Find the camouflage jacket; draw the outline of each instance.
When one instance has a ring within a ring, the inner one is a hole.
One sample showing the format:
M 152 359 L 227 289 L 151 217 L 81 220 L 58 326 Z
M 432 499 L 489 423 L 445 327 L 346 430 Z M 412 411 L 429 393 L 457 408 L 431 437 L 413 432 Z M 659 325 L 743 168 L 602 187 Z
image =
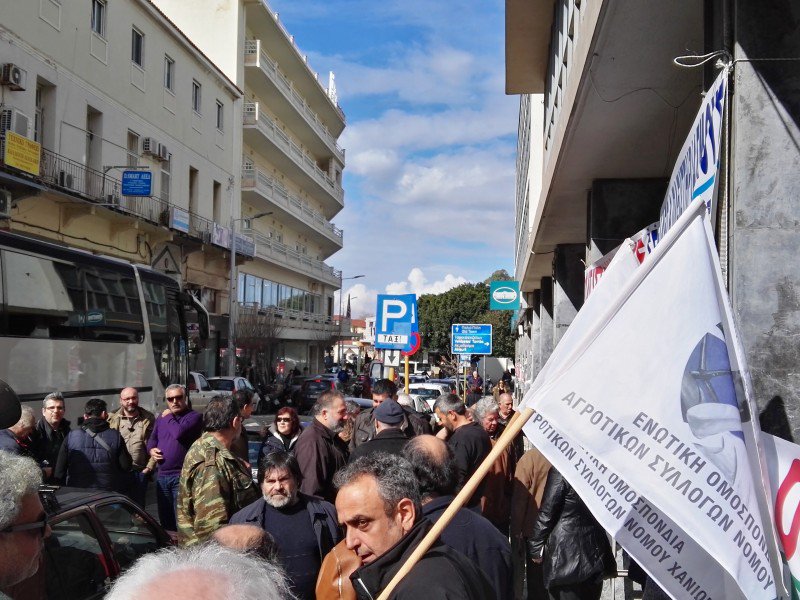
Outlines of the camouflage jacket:
M 177 519 L 178 541 L 181 546 L 187 546 L 206 541 L 216 529 L 228 522 L 232 515 L 257 499 L 260 495 L 257 487 L 252 480 L 250 471 L 210 433 L 204 433 L 191 447 L 186 455 L 181 473 L 177 504 Z

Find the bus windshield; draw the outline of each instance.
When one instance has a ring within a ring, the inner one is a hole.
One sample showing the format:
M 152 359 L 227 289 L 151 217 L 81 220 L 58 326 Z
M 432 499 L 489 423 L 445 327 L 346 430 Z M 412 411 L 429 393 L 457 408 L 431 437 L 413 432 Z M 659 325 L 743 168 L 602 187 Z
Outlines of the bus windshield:
M 184 384 L 187 379 L 188 372 L 186 328 L 183 315 L 183 308 L 180 301 L 178 284 L 167 277 L 148 272 L 140 271 L 152 342 L 153 356 L 158 377 L 164 387 L 174 383 Z

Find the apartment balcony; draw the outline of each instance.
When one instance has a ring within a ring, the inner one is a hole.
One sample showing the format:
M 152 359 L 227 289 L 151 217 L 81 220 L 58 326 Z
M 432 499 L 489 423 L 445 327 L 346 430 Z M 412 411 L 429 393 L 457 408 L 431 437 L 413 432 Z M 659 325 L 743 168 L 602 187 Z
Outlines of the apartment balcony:
M 244 229 L 242 233 L 253 238 L 256 246 L 256 256 L 274 264 L 305 275 L 323 283 L 339 288 L 341 284 L 341 272 L 331 267 L 322 261 L 313 259 L 282 243 L 267 236 L 262 233 L 252 229 Z
M 282 130 L 276 124 L 269 116 L 259 109 L 259 102 L 244 103 L 244 113 L 243 118 L 245 143 L 269 159 L 275 166 L 321 202 L 325 208 L 325 217 L 330 218 L 344 207 L 344 192 L 340 184 L 336 182 Z
M 242 172 L 242 198 L 248 203 L 260 210 L 266 211 L 273 210 L 281 221 L 321 242 L 326 257 L 343 248 L 343 232 L 321 214 L 307 206 L 299 197 L 288 192 L 285 187 L 273 178 L 258 168 L 244 168 Z
M 294 42 L 294 36 L 289 33 L 280 21 L 277 13 L 271 10 L 266 0 L 245 0 L 246 12 L 246 27 L 254 37 L 261 39 L 262 49 L 281 65 L 282 70 L 288 75 L 301 95 L 311 103 L 335 136 L 340 135 L 345 125 L 345 115 L 334 97 L 329 94 L 327 89 L 319 79 L 318 73 L 314 72 L 308 63 L 307 58 Z
M 267 307 L 256 303 L 240 303 L 238 305 L 237 331 L 242 332 L 237 335 L 237 341 L 247 337 L 252 337 L 258 339 L 315 339 L 321 334 L 332 337 L 338 334 L 338 326 L 328 315 L 272 306 Z
M 158 196 L 126 196 L 121 194 L 122 184 L 120 180 L 42 147 L 39 176 L 35 177 L 22 173 L 25 177 L 58 192 L 85 202 L 84 206 L 97 206 L 121 217 L 134 218 L 158 228 L 167 228 L 202 243 L 211 243 L 212 239 L 213 221 L 193 212 L 181 208 Z M 185 224 L 179 229 L 170 226 L 175 220 L 177 210 L 178 221 Z M 0 168 L 9 169 L 4 163 L 0 156 Z M 76 203 L 76 208 L 83 205 Z
M 332 154 L 344 165 L 345 153 L 327 127 L 290 80 L 279 70 L 278 63 L 269 56 L 261 47 L 261 39 L 245 40 L 244 59 L 246 83 L 262 101 L 269 105 L 281 121 L 285 123 L 302 142 L 316 154 L 321 156 Z

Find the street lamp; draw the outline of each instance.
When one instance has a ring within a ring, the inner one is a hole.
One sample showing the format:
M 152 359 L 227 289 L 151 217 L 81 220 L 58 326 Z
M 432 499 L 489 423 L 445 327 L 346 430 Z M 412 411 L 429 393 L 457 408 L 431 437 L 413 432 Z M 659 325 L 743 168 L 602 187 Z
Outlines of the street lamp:
M 236 265 L 236 232 L 235 227 L 237 222 L 242 221 L 252 221 L 259 218 L 273 214 L 273 211 L 267 211 L 258 213 L 250 217 L 239 218 L 237 219 L 231 216 L 230 223 L 230 231 L 231 235 L 230 248 L 230 252 L 231 260 L 230 264 L 229 285 L 229 316 L 228 339 L 228 366 L 227 370 L 229 376 L 235 376 L 236 355 L 235 334 L 235 324 L 236 302 L 235 293 L 238 280 Z
M 339 316 L 339 329 L 338 352 L 338 359 L 340 367 L 343 366 L 342 355 L 343 316 L 342 311 L 342 306 L 343 286 L 341 286 L 340 289 Z M 361 275 L 351 276 L 352 277 L 341 278 L 341 281 L 352 280 L 362 278 L 366 276 L 362 274 Z

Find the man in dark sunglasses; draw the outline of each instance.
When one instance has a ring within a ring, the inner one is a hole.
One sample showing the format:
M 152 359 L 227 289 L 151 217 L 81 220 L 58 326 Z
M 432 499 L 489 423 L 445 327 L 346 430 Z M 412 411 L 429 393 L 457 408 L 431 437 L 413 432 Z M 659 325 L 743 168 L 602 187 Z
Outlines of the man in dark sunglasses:
M 33 459 L 0 452 L 0 534 L 0 595 L 10 592 L 10 588 L 36 573 L 38 568 L 45 538 L 51 534 L 37 490 L 43 481 L 41 471 Z

